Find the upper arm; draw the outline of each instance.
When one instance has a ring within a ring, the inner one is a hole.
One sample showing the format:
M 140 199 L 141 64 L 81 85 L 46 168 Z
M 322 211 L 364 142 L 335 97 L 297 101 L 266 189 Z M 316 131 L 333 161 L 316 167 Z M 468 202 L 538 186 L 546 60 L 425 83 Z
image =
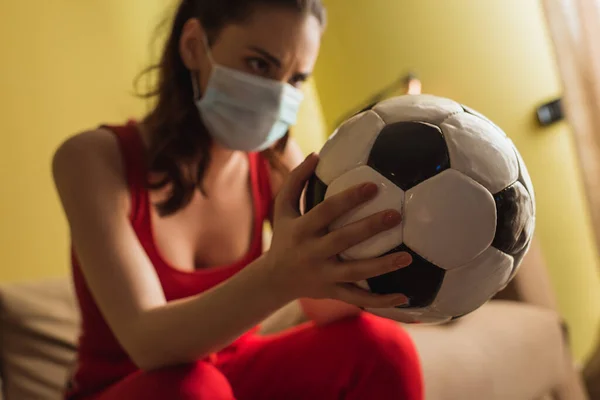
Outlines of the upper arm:
M 128 215 L 130 206 L 129 191 L 124 176 L 118 144 L 115 135 L 99 130 L 79 134 L 69 139 L 60 146 L 54 155 L 52 168 L 55 184 L 68 221 L 74 247 L 85 280 L 96 302 L 116 337 L 134 360 L 143 347 L 134 328 L 136 320 L 144 311 L 165 304 L 165 298 L 158 278 L 129 221 Z

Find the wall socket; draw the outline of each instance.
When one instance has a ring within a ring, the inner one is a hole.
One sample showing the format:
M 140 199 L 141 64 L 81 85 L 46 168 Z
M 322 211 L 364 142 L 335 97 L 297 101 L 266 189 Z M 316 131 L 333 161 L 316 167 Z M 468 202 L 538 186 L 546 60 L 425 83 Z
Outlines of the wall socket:
M 564 119 L 564 115 L 562 103 L 562 99 L 560 98 L 555 100 L 548 102 L 538 107 L 536 111 L 538 122 L 543 126 L 547 126 Z

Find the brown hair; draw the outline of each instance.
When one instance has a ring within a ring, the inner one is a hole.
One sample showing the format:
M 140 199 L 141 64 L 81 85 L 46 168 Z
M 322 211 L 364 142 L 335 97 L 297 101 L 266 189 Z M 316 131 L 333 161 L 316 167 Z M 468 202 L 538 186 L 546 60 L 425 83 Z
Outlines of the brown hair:
M 203 179 L 210 160 L 211 137 L 200 117 L 194 102 L 191 75 L 181 59 L 179 51 L 179 43 L 184 25 L 190 18 L 198 18 L 206 31 L 210 43 L 213 43 L 221 28 L 229 23 L 240 22 L 247 18 L 257 5 L 283 7 L 313 15 L 318 18 L 322 25 L 325 25 L 325 10 L 320 0 L 182 0 L 176 12 L 160 61 L 143 72 L 138 79 L 145 74 L 157 70 L 158 79 L 155 88 L 141 96 L 147 98 L 156 97 L 156 105 L 144 121 L 151 135 L 150 144 L 147 156 L 148 171 L 163 178 L 155 182 L 148 182 L 149 189 L 154 190 L 172 185 L 168 198 L 156 205 L 161 216 L 174 213 L 188 204 L 197 188 L 206 195 L 203 186 Z M 278 156 L 286 147 L 288 134 L 272 148 L 263 153 L 273 166 L 279 165 Z M 197 171 L 190 171 L 188 167 L 198 160 Z

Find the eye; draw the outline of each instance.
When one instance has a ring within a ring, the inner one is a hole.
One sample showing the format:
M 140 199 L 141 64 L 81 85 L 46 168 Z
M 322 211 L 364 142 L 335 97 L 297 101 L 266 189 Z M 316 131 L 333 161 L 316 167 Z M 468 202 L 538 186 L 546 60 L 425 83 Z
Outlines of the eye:
M 290 79 L 289 84 L 297 88 L 300 88 L 307 79 L 308 78 L 304 75 L 296 75 Z
M 288 83 L 291 85 L 297 88 L 300 88 L 304 82 L 303 80 L 297 79 L 293 79 Z
M 249 68 L 252 73 L 262 76 L 268 76 L 270 69 L 270 63 L 265 60 L 261 58 L 257 57 L 247 58 L 247 63 Z

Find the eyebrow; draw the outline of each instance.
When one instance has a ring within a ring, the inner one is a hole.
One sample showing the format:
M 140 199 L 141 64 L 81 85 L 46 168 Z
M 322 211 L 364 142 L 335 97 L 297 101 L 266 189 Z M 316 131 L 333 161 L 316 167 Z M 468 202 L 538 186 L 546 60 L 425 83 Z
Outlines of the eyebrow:
M 249 46 L 249 50 L 250 49 L 260 54 L 274 64 L 277 68 L 281 68 L 282 64 L 280 60 L 278 58 L 271 54 L 267 51 L 259 47 L 253 46 Z
M 282 64 L 280 60 L 276 57 L 267 51 L 259 47 L 255 46 L 249 46 L 248 48 L 260 54 L 274 64 L 277 68 L 281 68 Z M 299 73 L 294 76 L 294 78 L 300 81 L 305 81 L 309 79 L 311 75 L 310 73 Z

